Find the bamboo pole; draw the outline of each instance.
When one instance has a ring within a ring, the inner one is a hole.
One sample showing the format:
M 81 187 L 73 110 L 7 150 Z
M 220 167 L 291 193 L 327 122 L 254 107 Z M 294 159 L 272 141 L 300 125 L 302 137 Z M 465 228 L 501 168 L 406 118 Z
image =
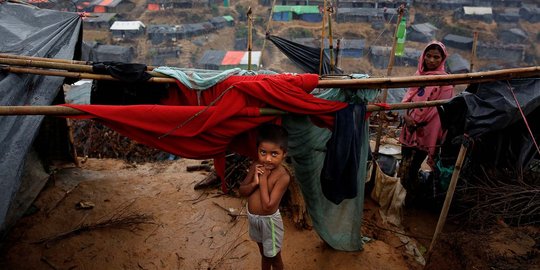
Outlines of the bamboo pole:
M 63 59 L 49 58 L 39 57 L 29 56 L 19 55 L 0 53 L 0 59 L 2 58 L 7 59 L 5 58 L 12 59 L 22 59 L 26 60 L 43 61 L 59 63 L 73 64 L 80 65 L 91 65 L 94 63 L 91 61 L 83 61 L 75 60 Z M 151 66 L 147 66 L 147 70 L 152 71 L 155 67 Z
M 473 40 L 471 56 L 470 63 L 470 72 L 473 72 L 474 67 L 474 63 L 476 60 L 477 43 L 478 39 L 478 33 L 479 32 L 475 31 L 473 33 Z
M 6 116 L 11 115 L 41 115 L 64 116 L 87 115 L 82 111 L 70 107 L 62 106 L 0 106 L 0 115 Z M 366 110 L 369 112 L 389 110 L 396 110 L 438 106 L 447 103 L 449 99 L 445 100 L 440 100 L 420 102 L 397 103 L 393 104 L 388 104 L 385 106 L 381 106 L 374 104 L 368 104 Z M 259 108 L 260 115 L 281 115 L 288 114 L 288 112 L 271 108 Z M 205 106 L 201 106 L 201 108 L 206 108 Z
M 403 5 L 401 5 L 398 11 L 399 13 L 393 37 L 393 40 L 387 72 L 387 77 L 390 77 L 392 72 L 395 59 L 395 51 L 397 39 L 397 34 L 400 22 L 403 16 L 404 10 Z M 379 113 L 379 126 L 377 129 L 375 144 L 373 154 L 376 158 L 378 155 L 380 146 L 380 142 L 382 135 L 383 126 L 386 121 L 385 115 L 383 113 Z M 388 88 L 383 88 L 383 94 L 381 102 L 385 103 L 387 99 L 388 93 Z
M 507 80 L 519 78 L 536 78 L 540 77 L 540 66 L 531 66 L 533 67 L 505 69 L 490 71 L 459 74 L 439 75 L 406 76 L 398 77 L 371 78 L 357 79 L 320 79 L 317 86 L 319 88 L 345 88 L 368 89 L 414 87 L 434 85 L 455 85 Z M 119 80 L 109 75 L 50 70 L 30 68 L 23 68 L 8 66 L 0 66 L 0 71 L 15 73 L 55 76 L 83 79 L 110 80 Z M 162 83 L 176 83 L 176 79 L 172 78 L 152 77 L 147 82 Z
M 327 0 L 323 0 L 323 12 L 322 17 L 321 36 L 321 41 L 320 56 L 319 71 L 319 75 L 322 75 L 323 66 L 323 62 L 324 58 L 323 59 L 324 49 L 324 44 L 325 32 L 326 16 Z
M 266 28 L 265 35 L 268 35 L 270 32 L 272 22 L 272 18 L 276 1 L 277 0 L 273 0 L 272 6 L 268 23 Z M 264 55 L 267 38 L 265 37 L 263 41 L 263 43 L 261 51 L 261 55 L 260 57 L 262 63 L 263 56 Z M 260 68 L 260 64 L 257 68 L 258 71 Z
M 327 13 L 328 21 L 328 35 L 330 59 L 330 74 L 334 74 L 334 54 L 333 39 L 332 24 L 331 20 L 331 16 L 333 12 L 333 8 L 331 7 L 329 7 L 328 14 Z
M 90 65 L 84 64 L 68 63 L 52 61 L 43 60 L 27 59 L 3 58 L 0 57 L 0 64 L 19 66 L 28 67 L 41 68 L 58 69 L 76 72 L 93 73 L 93 67 Z M 154 77 L 165 77 L 169 78 L 169 76 L 159 73 L 160 72 L 147 71 L 147 73 Z
M 444 203 L 442 208 L 430 246 L 426 256 L 426 263 L 430 260 L 434 247 L 438 237 L 442 230 L 446 221 L 447 215 L 450 207 L 457 183 L 459 176 L 467 152 L 468 146 L 468 141 L 463 141 L 456 161 L 455 166 L 448 189 L 446 195 Z
M 247 13 L 248 33 L 247 41 L 248 61 L 248 65 L 247 70 L 251 70 L 252 54 L 252 30 L 253 24 L 252 15 L 252 11 L 251 7 L 249 7 Z

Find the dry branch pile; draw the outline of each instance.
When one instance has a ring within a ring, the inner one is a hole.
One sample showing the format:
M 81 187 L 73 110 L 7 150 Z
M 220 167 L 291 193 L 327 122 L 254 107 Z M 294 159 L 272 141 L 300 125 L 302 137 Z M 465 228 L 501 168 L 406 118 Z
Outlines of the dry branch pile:
M 518 172 L 520 171 L 503 171 L 495 169 L 486 169 L 480 166 L 480 169 L 465 177 L 463 182 L 458 191 L 458 203 L 466 208 L 465 212 L 470 222 L 483 225 L 488 222 L 498 221 L 514 225 L 540 224 L 540 173 L 532 171 Z
M 154 148 L 152 148 L 136 142 L 116 132 L 101 124 L 94 121 L 84 120 L 73 121 L 72 127 L 73 131 L 75 148 L 79 156 L 94 158 L 113 158 L 125 160 L 131 162 L 148 162 L 168 159 L 170 154 Z

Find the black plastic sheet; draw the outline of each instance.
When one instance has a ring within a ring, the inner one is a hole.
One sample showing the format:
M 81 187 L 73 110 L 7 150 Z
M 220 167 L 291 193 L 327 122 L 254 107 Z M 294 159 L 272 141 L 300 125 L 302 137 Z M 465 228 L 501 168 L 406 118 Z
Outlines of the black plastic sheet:
M 472 152 L 474 162 L 480 164 L 488 164 L 496 166 L 526 167 L 534 157 L 538 155 L 536 148 L 533 143 L 533 136 L 538 143 L 540 138 L 540 79 L 516 79 L 516 80 L 477 84 L 469 86 L 466 91 L 452 99 L 449 103 L 444 105 L 439 109 L 439 113 L 443 127 L 447 128 L 448 132 L 442 148 L 442 161 L 446 158 L 450 160 L 457 155 L 457 149 L 460 143 L 459 139 L 464 133 L 473 138 L 475 142 Z M 530 133 L 521 114 L 520 107 L 526 117 Z M 514 100 L 514 93 L 519 105 Z
M 29 5 L 0 2 L 0 53 L 52 58 L 73 59 L 78 52 L 76 49 L 82 38 L 82 22 L 80 17 L 75 13 L 41 9 Z M 45 116 L 2 116 L 0 120 L 0 147 L 1 151 L 0 160 L 0 233 L 6 229 L 6 217 L 16 195 L 19 190 L 26 156 L 30 149 L 37 135 L 43 120 Z M 61 89 L 64 79 L 63 77 L 44 76 L 0 72 L 0 105 L 4 106 L 27 105 L 51 105 Z

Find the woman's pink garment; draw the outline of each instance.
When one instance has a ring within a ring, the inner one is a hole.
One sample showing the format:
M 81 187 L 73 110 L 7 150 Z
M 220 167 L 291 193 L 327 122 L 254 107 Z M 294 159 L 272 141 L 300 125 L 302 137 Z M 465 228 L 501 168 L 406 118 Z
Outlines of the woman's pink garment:
M 413 147 L 428 152 L 428 164 L 433 167 L 433 160 L 436 149 L 440 144 L 443 137 L 443 133 L 437 109 L 436 107 L 428 107 L 424 108 L 410 109 L 406 112 L 416 123 L 416 128 L 404 125 L 400 137 L 400 141 L 404 146 Z M 453 95 L 453 86 L 427 86 L 425 87 L 417 87 L 409 88 L 402 101 L 403 102 L 414 102 L 429 101 L 443 99 L 450 99 Z M 435 70 L 429 71 L 424 71 L 424 62 L 425 48 L 419 59 L 417 72 L 414 75 L 446 75 L 444 64 L 448 55 L 445 46 L 439 42 L 431 42 L 427 47 L 432 44 L 437 44 L 443 49 L 444 53 L 442 62 Z

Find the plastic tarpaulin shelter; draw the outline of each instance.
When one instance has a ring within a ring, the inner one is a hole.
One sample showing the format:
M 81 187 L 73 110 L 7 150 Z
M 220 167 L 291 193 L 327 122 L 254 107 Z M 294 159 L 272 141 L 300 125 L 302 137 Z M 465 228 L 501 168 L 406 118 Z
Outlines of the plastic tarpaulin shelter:
M 443 126 L 449 129 L 441 152 L 447 155 L 458 155 L 453 142 L 455 138 L 465 133 L 476 140 L 472 152 L 475 163 L 491 164 L 500 167 L 508 166 L 519 168 L 526 167 L 533 158 L 538 155 L 530 134 L 525 125 L 520 110 L 520 106 L 527 119 L 528 124 L 537 143 L 540 139 L 540 84 L 540 79 L 517 79 L 509 81 L 502 81 L 473 85 L 460 95 L 455 97 L 448 103 L 442 106 L 439 112 Z M 512 92 L 514 92 L 519 105 L 517 105 Z
M 277 36 L 271 35 L 267 35 L 267 39 L 269 40 L 293 62 L 297 66 L 305 72 L 319 74 L 320 52 L 320 48 L 316 48 L 307 46 L 297 43 L 291 41 Z M 322 74 L 331 74 L 331 66 L 329 57 L 325 51 L 323 58 Z M 334 74 L 342 74 L 343 72 L 335 66 L 334 69 Z
M 52 58 L 73 59 L 76 54 L 76 46 L 81 40 L 82 19 L 75 13 L 61 12 L 53 10 L 37 9 L 32 6 L 2 2 L 0 6 L 0 52 L 21 55 Z M 13 206 L 14 199 L 20 188 L 27 154 L 30 150 L 45 116 L 16 116 L 0 117 L 0 148 L 2 152 L 0 159 L 0 231 L 4 231 L 13 221 L 22 215 L 22 213 L 13 213 L 8 216 Z M 64 81 L 64 77 L 43 76 L 24 74 L 0 73 L 0 104 L 4 106 L 27 105 L 50 105 L 58 94 Z
M 319 10 L 318 6 L 310 5 L 287 6 L 281 5 L 277 5 L 273 7 L 274 14 L 273 12 L 272 20 L 277 21 L 290 21 L 296 18 L 306 21 L 311 22 L 318 22 L 322 21 L 322 17 Z

